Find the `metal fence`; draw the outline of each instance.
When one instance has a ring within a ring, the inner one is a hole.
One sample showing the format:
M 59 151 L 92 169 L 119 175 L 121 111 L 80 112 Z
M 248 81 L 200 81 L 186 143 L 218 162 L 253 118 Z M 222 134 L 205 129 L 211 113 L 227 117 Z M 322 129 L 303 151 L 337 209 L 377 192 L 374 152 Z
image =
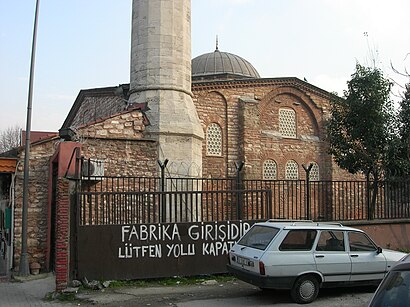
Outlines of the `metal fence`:
M 180 178 L 114 177 L 99 177 L 82 180 L 78 194 L 80 220 L 83 225 L 129 223 L 181 222 L 196 221 L 219 221 L 246 219 L 308 219 L 326 221 L 333 221 L 410 218 L 410 180 L 378 182 L 377 196 L 374 208 L 370 203 L 371 183 L 366 181 L 316 181 L 294 180 L 240 180 L 239 176 L 235 178 L 218 179 L 200 178 Z
M 108 225 L 154 223 L 170 223 L 222 221 L 237 220 L 259 220 L 271 218 L 271 194 L 269 190 L 232 190 L 228 191 L 186 191 L 154 192 L 78 192 L 80 206 L 79 213 L 79 225 Z

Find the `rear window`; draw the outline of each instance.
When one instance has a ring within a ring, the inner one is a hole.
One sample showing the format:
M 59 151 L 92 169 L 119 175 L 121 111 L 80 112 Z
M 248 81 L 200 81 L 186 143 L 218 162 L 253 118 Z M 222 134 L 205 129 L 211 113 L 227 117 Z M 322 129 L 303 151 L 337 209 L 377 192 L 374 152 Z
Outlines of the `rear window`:
M 317 232 L 316 230 L 290 230 L 283 241 L 279 247 L 279 250 L 284 251 L 307 251 L 312 249 L 313 243 L 315 239 Z
M 238 244 L 249 247 L 255 248 L 261 250 L 265 250 L 266 248 L 279 231 L 279 229 L 270 227 L 256 225 L 250 229 L 241 239 Z

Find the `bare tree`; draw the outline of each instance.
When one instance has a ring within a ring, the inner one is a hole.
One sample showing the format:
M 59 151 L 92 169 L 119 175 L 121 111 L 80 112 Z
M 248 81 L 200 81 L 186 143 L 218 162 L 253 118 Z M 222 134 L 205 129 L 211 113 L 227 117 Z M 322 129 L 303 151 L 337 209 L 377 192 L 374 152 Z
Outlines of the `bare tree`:
M 408 87 L 410 83 L 410 73 L 405 65 L 403 69 L 398 69 L 394 66 L 392 62 L 390 62 L 391 70 L 395 73 L 395 77 L 390 77 L 390 79 L 394 85 L 398 88 L 397 92 L 392 93 L 392 94 L 400 99 L 406 99 L 404 94 L 408 91 Z M 407 53 L 404 59 L 405 62 L 408 57 L 410 57 L 410 53 Z M 399 81 L 398 78 L 404 79 L 400 81 Z M 405 80 L 407 81 L 402 81 Z
M 19 126 L 15 125 L 16 126 L 11 126 L 2 131 L 0 131 L 0 153 L 2 153 L 17 147 L 20 146 L 21 133 L 21 129 Z

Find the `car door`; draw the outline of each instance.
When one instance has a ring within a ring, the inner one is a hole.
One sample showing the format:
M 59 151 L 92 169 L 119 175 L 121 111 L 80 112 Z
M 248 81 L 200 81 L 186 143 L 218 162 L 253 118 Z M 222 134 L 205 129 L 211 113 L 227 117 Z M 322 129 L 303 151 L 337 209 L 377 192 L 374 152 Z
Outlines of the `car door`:
M 351 260 L 346 248 L 344 231 L 326 230 L 321 230 L 314 253 L 317 270 L 322 273 L 325 282 L 341 282 L 350 280 L 351 268 Z
M 383 254 L 378 252 L 378 248 L 368 236 L 364 232 L 348 231 L 349 249 L 349 254 L 352 264 L 352 268 L 351 281 L 381 280 L 384 276 L 387 269 L 386 259 Z

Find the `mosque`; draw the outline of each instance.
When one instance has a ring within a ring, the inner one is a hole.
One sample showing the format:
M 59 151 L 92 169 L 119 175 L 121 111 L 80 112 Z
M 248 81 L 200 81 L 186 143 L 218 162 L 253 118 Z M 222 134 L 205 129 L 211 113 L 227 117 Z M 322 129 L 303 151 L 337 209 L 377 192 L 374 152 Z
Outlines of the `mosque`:
M 157 0 L 143 1 L 133 0 L 130 83 L 101 88 L 84 89 L 80 91 L 59 132 L 31 143 L 29 212 L 30 218 L 28 229 L 30 262 L 39 263 L 43 269 L 52 269 L 57 245 L 63 257 L 60 263 L 63 287 L 67 277 L 70 219 L 68 187 L 64 179 L 74 175 L 75 157 L 80 156 L 100 162 L 98 175 L 152 177 L 160 175 L 158 165 L 167 161 L 167 175 L 203 178 L 231 178 L 241 164 L 244 179 L 287 180 L 306 179 L 306 166 L 311 166 L 310 179 L 315 181 L 352 179 L 351 175 L 337 167 L 327 149 L 325 123 L 330 114 L 330 102 L 334 95 L 307 82 L 294 77 L 262 77 L 250 62 L 240 56 L 220 50 L 217 43 L 214 51 L 191 59 L 190 0 L 161 1 Z M 20 148 L 14 157 L 0 158 L 0 199 L 4 200 L 0 209 L 13 213 L 14 219 L 7 227 L 7 257 L 0 263 L 1 275 L 19 263 L 19 246 L 13 244 L 21 239 L 21 216 L 24 151 Z
M 341 180 L 350 176 L 336 166 L 327 152 L 327 144 L 325 138 L 325 121 L 329 114 L 329 103 L 334 95 L 313 85 L 294 77 L 262 78 L 252 64 L 240 56 L 219 50 L 217 43 L 215 50 L 198 56 L 192 59 L 192 98 L 204 135 L 204 139 L 201 145 L 202 157 L 202 177 L 230 177 L 235 171 L 235 163 L 243 160 L 245 178 L 252 179 L 289 180 L 304 179 L 306 175 L 303 166 L 313 165 L 310 174 L 310 180 Z M 142 105 L 129 105 L 130 84 L 123 84 L 118 86 L 81 90 L 60 132 L 64 137 L 76 135 L 81 139 L 81 131 L 86 126 L 100 122 L 118 114 L 137 109 L 144 111 Z M 111 158 L 105 152 L 101 158 L 97 154 L 91 158 L 106 161 L 107 167 L 118 155 Z M 98 135 L 105 138 L 110 132 Z M 178 164 L 173 166 L 178 170 Z

